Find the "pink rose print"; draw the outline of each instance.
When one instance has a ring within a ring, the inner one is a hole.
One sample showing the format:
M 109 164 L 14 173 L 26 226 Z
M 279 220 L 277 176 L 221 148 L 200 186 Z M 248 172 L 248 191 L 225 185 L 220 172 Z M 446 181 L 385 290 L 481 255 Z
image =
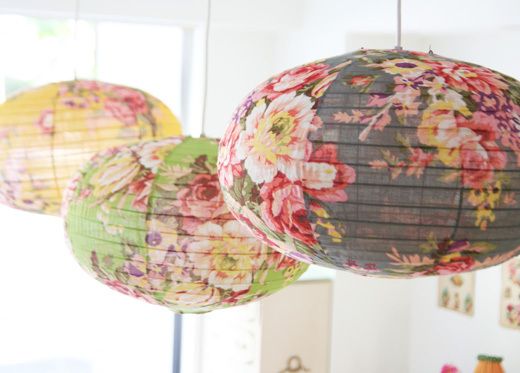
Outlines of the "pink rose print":
M 354 183 L 356 178 L 355 170 L 351 167 L 345 164 L 340 163 L 337 156 L 337 146 L 332 144 L 325 144 L 320 147 L 313 153 L 308 162 L 303 165 L 303 187 L 305 192 L 311 196 L 322 201 L 333 202 L 342 202 L 347 201 L 348 197 L 345 190 L 348 186 Z
M 51 135 L 54 131 L 54 113 L 52 109 L 47 109 L 42 111 L 38 120 L 36 124 L 39 128 L 42 134 L 47 135 Z
M 235 123 L 228 127 L 225 135 L 220 142 L 220 149 L 218 165 L 219 169 L 219 177 L 220 181 L 224 186 L 229 187 L 233 185 L 234 178 L 235 178 L 241 175 L 243 171 L 240 158 L 238 157 L 236 148 L 240 136 L 241 130 L 240 126 Z
M 464 63 L 443 61 L 442 63 L 433 62 L 428 62 L 432 67 L 435 74 L 444 78 L 446 84 L 447 84 L 463 91 L 472 91 L 483 92 L 487 94 L 494 93 L 500 93 L 500 90 L 503 90 L 507 88 L 507 84 L 505 82 L 498 78 L 497 74 L 490 70 L 482 67 L 475 67 Z
M 114 98 L 105 102 L 105 107 L 113 116 L 127 125 L 131 125 L 135 123 L 138 115 L 147 113 L 148 109 L 146 99 L 143 94 L 139 91 L 122 87 L 115 87 L 112 91 L 114 94 Z
M 262 217 L 269 227 L 275 231 L 287 233 L 292 237 L 301 241 L 311 246 L 317 242 L 313 232 L 313 228 L 308 220 L 302 187 L 298 184 L 292 183 L 282 175 L 278 174 L 272 181 L 263 185 L 260 191 L 261 196 L 263 199 L 261 206 Z
M 143 177 L 133 182 L 129 186 L 129 193 L 133 193 L 134 197 L 131 205 L 139 211 L 146 212 L 148 207 L 148 203 L 149 195 L 151 192 L 151 187 L 156 175 L 152 172 L 147 172 Z
M 178 206 L 180 213 L 184 216 L 182 228 L 188 232 L 194 232 L 200 224 L 205 221 L 219 217 L 224 217 L 229 216 L 229 212 L 224 202 L 218 181 L 218 176 L 215 174 L 198 174 L 189 185 L 182 189 L 177 194 L 177 200 L 176 205 Z
M 266 96 L 269 100 L 273 100 L 283 94 L 298 91 L 302 89 L 306 86 L 327 77 L 329 72 L 330 66 L 320 63 L 315 63 L 298 67 L 287 71 L 264 83 L 257 91 L 253 99 L 256 100 Z
M 493 180 L 494 174 L 494 170 L 505 168 L 507 158 L 505 152 L 501 151 L 495 141 L 498 135 L 496 131 L 495 122 L 490 118 L 484 114 L 479 112 L 474 115 L 469 121 L 463 117 L 457 117 L 457 126 L 462 130 L 466 128 L 472 131 L 475 136 L 461 141 L 460 148 L 460 159 L 462 171 L 462 180 L 464 185 L 473 188 L 480 188 Z

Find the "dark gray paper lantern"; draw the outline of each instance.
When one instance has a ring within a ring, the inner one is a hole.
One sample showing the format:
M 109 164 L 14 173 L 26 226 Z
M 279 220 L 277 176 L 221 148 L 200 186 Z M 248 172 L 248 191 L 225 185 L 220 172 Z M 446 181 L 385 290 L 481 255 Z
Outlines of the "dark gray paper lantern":
M 219 156 L 219 176 L 228 205 L 237 218 L 250 227 L 257 237 L 283 253 L 300 260 L 338 269 L 344 269 L 367 275 L 404 277 L 445 274 L 469 271 L 502 263 L 520 252 L 520 212 L 516 194 L 520 189 L 520 83 L 514 79 L 486 68 L 429 54 L 395 50 L 362 50 L 288 70 L 257 87 L 239 107 L 222 141 Z

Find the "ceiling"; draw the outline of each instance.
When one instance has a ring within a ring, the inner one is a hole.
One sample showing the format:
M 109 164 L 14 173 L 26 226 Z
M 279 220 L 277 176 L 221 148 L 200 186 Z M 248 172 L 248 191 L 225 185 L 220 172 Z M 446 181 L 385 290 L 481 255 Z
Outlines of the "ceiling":
M 264 0 L 260 1 L 246 0 L 212 0 L 214 25 L 221 27 L 236 27 L 266 30 L 299 29 L 303 27 L 336 30 L 366 32 L 394 32 L 396 21 L 396 0 Z M 520 0 L 403 0 L 403 30 L 410 32 L 444 33 L 453 31 L 464 32 L 504 29 L 511 31 L 520 30 Z M 174 22 L 189 25 L 200 25 L 204 20 L 207 0 L 80 0 L 81 17 L 88 18 L 164 23 Z M 0 0 L 0 12 L 39 15 L 55 17 L 73 17 L 76 0 Z

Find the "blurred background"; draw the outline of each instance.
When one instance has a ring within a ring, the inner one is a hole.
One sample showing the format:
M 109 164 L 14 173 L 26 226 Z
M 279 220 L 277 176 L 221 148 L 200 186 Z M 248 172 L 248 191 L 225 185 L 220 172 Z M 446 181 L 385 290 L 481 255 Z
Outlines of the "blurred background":
M 284 370 L 292 354 L 301 358 L 301 364 L 314 373 L 438 373 L 444 363 L 452 363 L 469 373 L 474 368 L 477 353 L 503 355 L 506 372 L 520 372 L 520 332 L 499 326 L 500 267 L 480 271 L 476 276 L 475 315 L 471 317 L 437 308 L 437 279 L 380 280 L 314 268 L 295 286 L 259 303 L 200 316 L 183 316 L 181 373 L 277 373 Z M 65 245 L 61 220 L 0 207 L 1 242 L 0 291 L 0 373 L 68 372 L 91 373 L 142 372 L 165 373 L 174 372 L 174 316 L 168 310 L 120 295 L 89 278 L 77 265 Z M 75 69 L 79 78 L 96 79 L 142 88 L 163 101 L 182 119 L 185 133 L 198 136 L 201 127 L 203 69 L 203 41 L 206 0 L 81 0 L 77 27 L 75 21 L 75 0 L 0 0 L 0 101 L 21 90 L 54 81 L 73 79 Z M 210 34 L 207 136 L 221 137 L 238 102 L 261 81 L 288 67 L 362 48 L 392 48 L 395 44 L 395 2 L 386 0 L 265 0 L 258 2 L 239 0 L 213 0 L 213 19 Z M 520 2 L 516 0 L 403 1 L 403 44 L 406 49 L 429 51 L 486 66 L 520 79 Z

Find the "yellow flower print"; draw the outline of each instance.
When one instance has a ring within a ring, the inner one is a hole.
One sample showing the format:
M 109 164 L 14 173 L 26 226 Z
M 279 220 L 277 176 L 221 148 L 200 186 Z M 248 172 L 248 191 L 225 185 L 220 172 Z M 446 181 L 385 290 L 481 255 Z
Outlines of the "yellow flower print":
M 229 221 L 222 225 L 209 222 L 198 226 L 196 233 L 201 238 L 191 243 L 188 249 L 190 259 L 193 264 L 193 273 L 211 285 L 225 290 L 242 291 L 247 290 L 253 282 L 253 274 L 260 266 L 259 254 L 255 256 L 261 243 L 252 237 L 246 228 L 236 221 Z
M 456 121 L 455 112 L 459 112 L 465 115 L 471 115 L 466 106 L 463 106 L 454 100 L 448 101 L 438 101 L 429 106 L 424 112 L 422 120 L 418 128 L 417 134 L 421 142 L 426 145 L 438 147 L 438 153 L 437 158 L 446 165 L 455 166 L 460 162 L 460 147 L 463 143 L 471 141 L 479 141 L 479 136 L 475 132 L 468 128 L 462 128 L 458 126 Z
M 171 304 L 175 307 L 202 307 L 209 306 L 221 302 L 221 293 L 217 288 L 200 282 L 189 282 L 185 283 L 174 284 L 165 295 L 164 301 Z
M 475 225 L 479 227 L 482 230 L 486 230 L 489 223 L 493 223 L 495 221 L 496 217 L 493 210 L 500 200 L 502 189 L 502 181 L 498 181 L 495 183 L 485 188 L 471 190 L 469 195 L 468 200 L 472 205 L 477 207 L 476 214 L 476 220 Z
M 284 272 L 284 278 L 288 281 L 292 281 L 294 278 L 296 274 L 297 276 L 301 268 L 298 268 L 295 266 L 289 266 Z
M 132 154 L 129 152 L 122 152 L 108 161 L 102 169 L 94 173 L 90 179 L 90 182 L 94 187 L 93 193 L 101 198 L 117 192 L 125 187 L 134 180 L 140 170 L 140 165 Z
M 450 254 L 444 255 L 442 256 L 438 259 L 439 263 L 449 263 L 456 259 L 461 258 L 462 256 L 460 252 L 455 252 Z
M 307 95 L 297 95 L 293 92 L 279 96 L 268 105 L 264 103 L 257 104 L 247 118 L 245 131 L 240 134 L 237 147 L 237 158 L 242 160 L 252 180 L 256 182 L 271 182 L 278 172 L 285 174 L 289 180 L 294 181 L 299 179 L 299 168 L 309 149 L 307 137 L 309 132 L 315 128 L 312 122 L 314 117 L 313 102 Z
M 312 203 L 311 207 L 312 211 L 319 217 L 316 222 L 316 224 L 326 229 L 328 234 L 331 238 L 333 242 L 337 243 L 341 243 L 343 235 L 337 230 L 336 226 L 329 222 L 324 220 L 330 217 L 327 211 L 322 207 Z

